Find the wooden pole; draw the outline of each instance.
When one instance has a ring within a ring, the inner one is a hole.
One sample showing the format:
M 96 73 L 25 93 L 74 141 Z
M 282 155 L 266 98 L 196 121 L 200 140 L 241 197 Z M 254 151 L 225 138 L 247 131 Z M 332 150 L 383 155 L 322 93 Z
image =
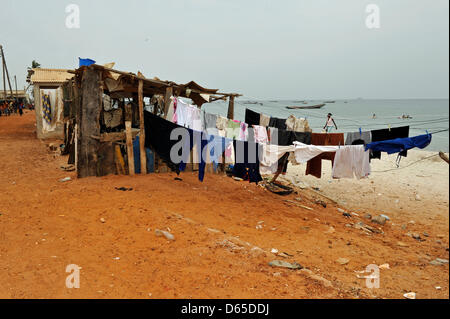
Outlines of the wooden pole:
M 4 47 L 0 46 L 1 56 L 2 56 L 2 60 L 4 71 L 5 72 L 6 70 L 6 76 L 8 81 L 11 97 L 12 99 L 13 97 L 13 93 L 11 84 L 9 76 L 8 68 L 7 67 L 5 58 L 3 48 Z
M 89 67 L 84 69 L 81 82 L 81 94 L 79 122 L 78 128 L 79 144 L 77 160 L 77 164 L 78 168 L 77 173 L 80 178 L 91 176 L 97 176 L 98 172 L 98 165 L 99 161 L 98 156 L 100 144 L 96 139 L 92 138 L 92 136 L 100 136 L 100 125 L 99 121 L 101 109 L 100 101 L 101 97 L 100 90 L 101 72 L 93 68 Z
M 115 145 L 115 150 L 116 166 L 118 175 L 125 175 L 125 165 L 123 157 L 119 145 Z
M 139 109 L 140 129 L 140 135 L 139 139 L 140 147 L 140 156 L 141 170 L 141 174 L 147 174 L 147 162 L 145 148 L 145 130 L 144 117 L 143 96 L 143 81 L 139 79 L 138 94 Z
M 227 118 L 230 119 L 234 119 L 234 103 L 235 97 L 234 95 L 230 95 L 229 98 L 229 102 L 228 113 Z
M 7 96 L 6 94 L 7 90 L 6 92 L 6 80 L 5 65 L 3 61 L 3 51 L 1 46 L 0 45 L 0 50 L 1 50 L 0 54 L 2 55 L 2 62 L 3 78 L 3 84 L 4 92 L 3 90 L 4 96 L 5 101 Z
M 442 159 L 449 164 L 449 160 L 448 156 L 446 156 L 444 152 L 441 151 L 440 150 L 439 155 L 441 158 Z
M 17 82 L 16 75 L 14 75 L 15 87 L 16 99 L 17 101 L 18 97 Z
M 171 102 L 171 98 L 173 94 L 173 87 L 167 87 L 166 90 L 164 103 L 165 103 L 164 111 L 164 115 L 167 120 L 171 120 L 166 118 L 168 117 L 167 116 Z
M 128 162 L 129 174 L 130 176 L 134 176 L 135 174 L 134 157 L 132 141 L 132 134 L 131 130 L 132 122 L 132 115 L 131 104 L 130 106 L 129 104 L 125 106 L 125 120 L 126 138 L 127 154 Z

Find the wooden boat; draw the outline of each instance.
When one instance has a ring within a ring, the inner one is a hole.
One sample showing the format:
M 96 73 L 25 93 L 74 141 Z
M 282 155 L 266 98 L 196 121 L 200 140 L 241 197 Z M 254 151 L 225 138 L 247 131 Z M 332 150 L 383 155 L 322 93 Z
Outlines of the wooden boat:
M 298 106 L 288 106 L 285 108 L 290 109 L 319 109 L 326 105 L 327 104 L 317 104 L 319 105 L 314 105 Z
M 327 104 L 328 103 L 335 103 L 335 101 L 327 101 L 323 102 Z

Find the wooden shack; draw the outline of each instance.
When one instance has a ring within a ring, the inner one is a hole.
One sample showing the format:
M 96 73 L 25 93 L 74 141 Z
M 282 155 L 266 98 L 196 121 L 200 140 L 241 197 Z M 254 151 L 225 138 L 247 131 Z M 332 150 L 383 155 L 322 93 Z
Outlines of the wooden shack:
M 29 70 L 27 81 L 33 86 L 33 91 L 36 119 L 36 131 L 38 139 L 47 139 L 64 138 L 64 122 L 62 114 L 63 108 L 63 104 L 62 91 L 61 87 L 65 82 L 74 76 L 65 69 L 55 69 L 35 68 Z M 43 103 L 43 93 L 47 93 L 51 94 L 50 109 L 50 120 L 46 121 L 44 118 Z
M 230 93 L 223 93 L 216 89 L 207 89 L 192 81 L 185 84 L 179 84 L 169 81 L 163 81 L 157 78 L 150 79 L 145 77 L 140 73 L 136 74 L 119 71 L 107 67 L 94 64 L 90 66 L 85 66 L 73 71 L 67 71 L 75 76 L 62 86 L 64 101 L 64 117 L 67 123 L 65 142 L 69 155 L 69 163 L 75 164 L 78 177 L 101 176 L 112 174 L 134 174 L 133 149 L 131 144 L 138 133 L 139 135 L 140 163 L 141 173 L 146 174 L 147 161 L 145 148 L 144 99 L 150 99 L 154 114 L 167 114 L 172 96 L 189 98 L 200 108 L 202 104 L 220 100 L 229 100 L 228 118 L 233 119 L 234 115 L 234 99 L 240 94 Z M 105 122 L 105 115 L 113 111 L 121 117 L 116 120 L 116 127 L 106 127 Z M 162 172 L 167 170 L 156 155 L 155 162 L 158 171 Z M 105 106 L 112 103 L 116 106 L 108 110 Z

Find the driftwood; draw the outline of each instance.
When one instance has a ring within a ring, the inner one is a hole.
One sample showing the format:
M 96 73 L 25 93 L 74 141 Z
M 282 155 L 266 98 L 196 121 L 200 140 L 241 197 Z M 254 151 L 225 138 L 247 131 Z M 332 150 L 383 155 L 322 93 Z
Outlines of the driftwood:
M 439 155 L 441 158 L 442 159 L 449 164 L 449 159 L 447 155 L 445 155 L 445 153 L 441 151 L 440 150 Z

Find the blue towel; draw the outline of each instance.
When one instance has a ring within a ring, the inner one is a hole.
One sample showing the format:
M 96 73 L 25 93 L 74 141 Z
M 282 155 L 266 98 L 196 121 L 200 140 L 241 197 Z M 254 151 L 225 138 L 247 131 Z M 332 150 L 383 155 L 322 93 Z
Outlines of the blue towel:
M 365 150 L 372 149 L 370 150 L 377 151 L 386 152 L 389 154 L 397 153 L 417 147 L 418 148 L 422 149 L 428 146 L 431 142 L 432 138 L 432 134 L 427 134 L 418 136 L 405 138 L 397 138 L 397 139 L 373 142 L 366 145 Z
M 89 66 L 96 63 L 96 61 L 89 59 L 85 59 L 79 58 L 79 67 L 85 66 Z

